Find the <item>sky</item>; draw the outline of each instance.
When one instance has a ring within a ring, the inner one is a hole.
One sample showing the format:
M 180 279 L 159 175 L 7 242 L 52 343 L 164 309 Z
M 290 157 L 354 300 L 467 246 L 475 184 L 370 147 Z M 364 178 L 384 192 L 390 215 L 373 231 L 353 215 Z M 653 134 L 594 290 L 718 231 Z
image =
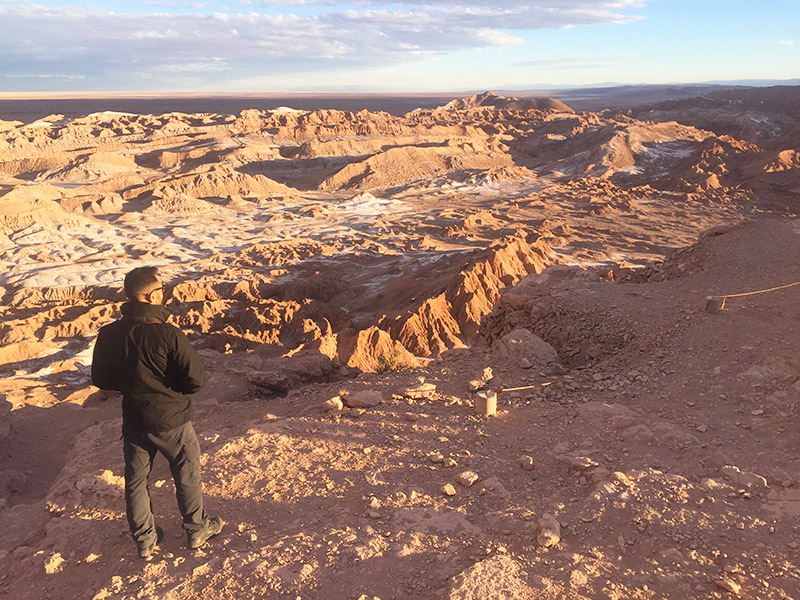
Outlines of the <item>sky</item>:
M 72 1 L 0 0 L 0 92 L 134 91 L 139 92 L 295 93 L 350 92 L 435 92 L 557 88 L 592 85 L 695 83 L 740 80 L 786 80 L 800 77 L 800 0 L 493 0 L 419 1 L 358 0 L 349 3 L 326 0 L 142 0 L 99 0 L 88 4 Z

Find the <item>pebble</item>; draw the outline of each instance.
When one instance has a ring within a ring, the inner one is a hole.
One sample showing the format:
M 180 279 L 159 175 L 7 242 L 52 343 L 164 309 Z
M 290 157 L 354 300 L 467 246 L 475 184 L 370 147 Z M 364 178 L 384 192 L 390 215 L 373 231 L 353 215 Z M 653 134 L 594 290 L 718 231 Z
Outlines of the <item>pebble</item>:
M 720 577 L 715 579 L 715 583 L 721 588 L 729 592 L 738 596 L 741 592 L 742 588 L 740 584 L 734 581 L 727 577 Z
M 472 486 L 479 478 L 478 474 L 472 471 L 465 471 L 456 476 L 456 482 L 466 487 Z
M 414 413 L 410 412 L 405 412 L 404 415 L 404 419 L 407 421 L 413 422 L 418 420 L 418 415 Z
M 765 413 L 764 409 L 759 408 L 751 411 L 751 415 L 756 416 L 760 416 L 764 414 Z
M 708 425 L 704 424 L 702 424 L 697 427 L 696 426 L 696 431 L 703 433 L 707 432 L 709 428 Z
M 327 400 L 322 403 L 322 408 L 327 412 L 339 412 L 344 408 L 344 404 L 340 396 L 335 396 Z
M 537 543 L 542 547 L 548 547 L 557 545 L 560 541 L 561 537 L 561 526 L 557 519 L 552 515 L 546 513 L 538 520 L 538 528 Z
M 381 392 L 374 390 L 356 390 L 358 391 L 341 392 L 339 396 L 348 407 L 365 408 L 375 407 L 381 403 L 383 398 Z
M 527 455 L 521 455 L 519 459 L 520 465 L 523 470 L 527 470 L 529 471 L 534 469 L 534 460 L 531 456 Z
M 425 383 L 423 382 L 416 386 L 405 388 L 402 392 L 403 396 L 410 398 L 432 398 L 435 396 L 436 388 L 435 384 Z
M 469 391 L 473 393 L 481 389 L 485 386 L 486 382 L 482 380 L 471 380 L 468 385 Z
M 441 491 L 444 495 L 449 496 L 455 496 L 457 492 L 455 487 L 452 483 L 447 483 L 442 486 Z

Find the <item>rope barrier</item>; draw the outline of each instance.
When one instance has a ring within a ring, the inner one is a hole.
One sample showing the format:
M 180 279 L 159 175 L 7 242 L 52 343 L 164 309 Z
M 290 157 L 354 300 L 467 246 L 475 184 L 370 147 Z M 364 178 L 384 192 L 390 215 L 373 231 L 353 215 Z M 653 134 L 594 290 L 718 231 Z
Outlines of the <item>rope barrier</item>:
M 496 391 L 500 392 L 513 391 L 517 391 L 531 389 L 539 387 L 543 387 L 551 385 L 551 382 L 546 382 L 544 383 L 519 387 L 509 388 L 499 387 Z
M 793 286 L 800 285 L 800 281 L 767 289 L 750 292 L 735 294 L 721 295 L 715 297 L 722 298 L 727 298 L 740 297 L 759 294 L 778 290 L 788 288 Z

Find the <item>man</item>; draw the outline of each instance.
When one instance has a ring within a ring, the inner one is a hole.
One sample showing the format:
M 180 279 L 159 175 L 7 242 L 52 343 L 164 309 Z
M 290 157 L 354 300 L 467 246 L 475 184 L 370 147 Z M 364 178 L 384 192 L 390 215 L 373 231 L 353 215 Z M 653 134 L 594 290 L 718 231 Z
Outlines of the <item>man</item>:
M 219 517 L 207 517 L 203 507 L 200 471 L 200 448 L 191 422 L 192 408 L 188 395 L 197 392 L 205 383 L 205 370 L 201 359 L 180 330 L 166 322 L 171 312 L 163 305 L 164 289 L 155 267 L 139 267 L 125 276 L 124 287 L 129 301 L 121 307 L 123 318 L 99 330 L 93 356 L 92 383 L 101 389 L 122 391 L 122 399 L 126 513 L 131 533 L 137 544 L 140 558 L 150 559 L 164 533 L 155 524 L 148 487 L 148 477 L 156 454 L 161 453 L 168 461 L 176 489 L 177 500 L 190 548 L 199 548 L 210 538 L 220 533 L 224 524 Z

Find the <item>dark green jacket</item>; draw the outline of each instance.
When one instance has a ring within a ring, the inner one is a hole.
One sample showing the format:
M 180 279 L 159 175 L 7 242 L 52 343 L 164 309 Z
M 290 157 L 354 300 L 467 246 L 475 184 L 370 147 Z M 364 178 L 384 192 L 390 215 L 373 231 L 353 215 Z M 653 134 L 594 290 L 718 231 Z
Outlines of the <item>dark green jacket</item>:
M 204 384 L 206 379 L 202 360 L 191 346 L 186 335 L 177 328 L 165 322 L 171 313 L 166 307 L 138 302 L 128 302 L 122 306 L 123 318 L 100 329 L 94 350 L 92 366 L 92 383 L 101 389 L 122 391 L 123 428 L 141 432 L 166 432 L 187 422 L 192 418 L 191 401 L 187 395 L 197 392 Z

